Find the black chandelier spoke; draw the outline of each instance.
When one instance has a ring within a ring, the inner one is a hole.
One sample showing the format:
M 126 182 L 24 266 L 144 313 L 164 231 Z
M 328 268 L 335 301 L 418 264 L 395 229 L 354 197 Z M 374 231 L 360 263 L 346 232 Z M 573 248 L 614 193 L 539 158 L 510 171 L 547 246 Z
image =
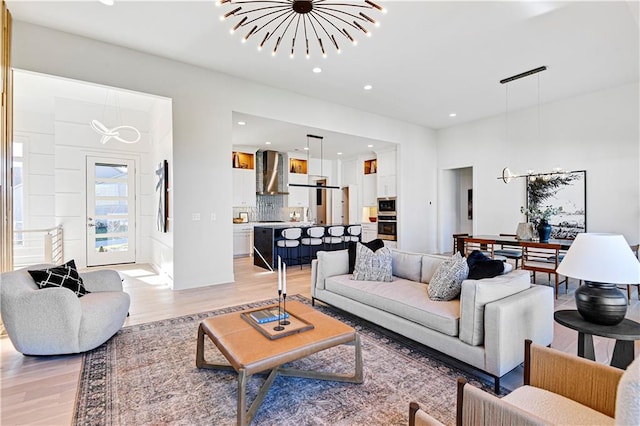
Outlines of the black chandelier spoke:
M 326 56 L 325 45 L 323 40 L 325 35 L 331 44 L 340 52 L 340 48 L 336 39 L 337 32 L 354 44 L 358 44 L 351 33 L 351 28 L 358 33 L 371 34 L 369 29 L 365 25 L 378 25 L 376 20 L 361 11 L 365 9 L 375 12 L 384 12 L 383 8 L 370 0 L 339 1 L 327 0 L 218 0 L 218 5 L 227 5 L 231 9 L 221 18 L 237 17 L 241 18 L 231 29 L 232 33 L 241 28 L 246 27 L 251 28 L 243 37 L 241 41 L 245 42 L 251 37 L 257 38 L 259 43 L 257 48 L 261 50 L 270 39 L 277 38 L 272 54 L 276 54 L 280 45 L 286 39 L 291 41 L 291 56 L 294 56 L 297 44 L 298 52 L 302 47 L 309 58 L 311 49 L 309 37 L 315 37 L 323 56 Z M 304 47 L 300 46 L 304 40 Z

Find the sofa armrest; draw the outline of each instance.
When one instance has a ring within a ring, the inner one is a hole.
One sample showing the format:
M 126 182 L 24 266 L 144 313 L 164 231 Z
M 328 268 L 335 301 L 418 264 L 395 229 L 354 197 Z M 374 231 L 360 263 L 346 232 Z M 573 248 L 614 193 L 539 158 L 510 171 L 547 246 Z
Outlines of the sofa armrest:
M 440 422 L 421 409 L 418 403 L 414 402 L 410 402 L 409 421 L 409 426 L 444 426 L 444 424 Z
M 504 375 L 524 361 L 523 342 L 528 339 L 545 346 L 551 344 L 553 337 L 553 323 L 554 293 L 552 287 L 533 285 L 528 289 L 485 305 L 484 331 L 485 361 L 485 370 L 498 377 Z
M 78 336 L 82 314 L 79 298 L 72 291 L 62 288 L 44 288 L 44 289 L 28 291 L 2 302 L 2 318 L 8 334 L 16 349 L 22 353 L 30 355 L 42 355 L 40 354 L 75 352 L 69 351 L 58 352 L 55 348 L 78 348 Z
M 118 272 L 111 270 L 97 270 L 95 271 L 85 272 L 80 275 L 87 290 L 91 292 L 120 291 L 123 291 L 122 280 Z
M 317 259 L 313 259 L 311 263 L 311 285 L 310 292 L 312 297 L 315 297 L 316 293 L 317 275 L 318 264 L 318 260 Z
M 606 365 L 602 364 L 543 346 L 532 343 L 524 350 L 529 353 L 528 368 L 525 372 L 525 384 L 544 389 L 563 396 L 611 417 L 615 417 L 615 407 L 618 383 L 625 371 Z

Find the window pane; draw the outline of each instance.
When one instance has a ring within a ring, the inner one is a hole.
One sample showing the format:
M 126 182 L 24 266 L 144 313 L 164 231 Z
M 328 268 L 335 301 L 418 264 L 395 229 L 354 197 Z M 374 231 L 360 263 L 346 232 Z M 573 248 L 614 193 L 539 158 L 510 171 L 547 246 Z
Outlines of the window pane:
M 95 164 L 95 174 L 96 178 L 127 179 L 127 165 L 109 164 Z
M 106 237 L 104 238 L 96 238 L 95 244 L 95 248 L 96 252 L 120 252 L 128 250 L 128 237 Z
M 128 220 L 124 219 L 97 219 L 95 223 L 96 225 L 96 234 L 116 233 L 127 232 L 128 230 Z
M 96 216 L 100 216 L 112 214 L 128 214 L 128 200 L 96 200 L 95 211 Z
M 13 145 L 13 157 L 23 157 L 23 143 L 18 142 L 14 142 Z
M 97 197 L 104 196 L 119 196 L 126 197 L 128 187 L 127 183 L 108 182 L 98 181 L 95 184 L 95 193 Z

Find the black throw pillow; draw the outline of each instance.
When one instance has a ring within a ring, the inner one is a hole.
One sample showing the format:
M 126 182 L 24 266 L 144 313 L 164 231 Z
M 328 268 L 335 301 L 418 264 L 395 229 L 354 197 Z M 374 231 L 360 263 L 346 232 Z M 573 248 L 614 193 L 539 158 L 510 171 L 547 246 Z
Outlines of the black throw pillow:
M 499 275 L 504 272 L 504 262 L 499 260 L 493 260 L 480 251 L 479 250 L 475 250 L 469 254 L 467 258 L 467 263 L 469 267 L 469 272 L 468 279 L 476 279 L 491 278 Z
M 79 275 L 74 260 L 70 260 L 70 261 L 62 265 L 42 270 L 30 270 L 28 271 L 40 289 L 57 287 L 69 289 L 75 293 L 79 298 L 91 292 L 85 288 L 81 277 Z
M 353 274 L 355 267 L 357 242 L 352 241 L 348 243 L 349 268 L 348 274 Z M 366 243 L 361 243 L 375 253 L 380 248 L 384 247 L 384 241 L 380 239 L 375 239 L 371 241 Z
M 501 274 L 504 272 L 504 262 L 499 260 L 490 260 L 486 262 L 480 262 L 469 268 L 469 272 L 468 279 L 474 279 L 476 280 L 486 278 L 492 278 Z
M 474 266 L 479 263 L 491 261 L 491 259 L 482 252 L 479 250 L 473 250 L 467 257 L 467 263 L 470 269 Z

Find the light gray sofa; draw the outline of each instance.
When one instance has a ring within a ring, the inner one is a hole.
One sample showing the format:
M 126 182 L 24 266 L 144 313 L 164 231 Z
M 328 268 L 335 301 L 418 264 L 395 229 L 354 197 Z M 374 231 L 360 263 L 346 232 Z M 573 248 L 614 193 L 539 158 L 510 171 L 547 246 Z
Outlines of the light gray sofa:
M 460 299 L 444 302 L 430 300 L 427 292 L 428 284 L 440 264 L 447 257 L 435 255 L 410 253 L 392 249 L 393 282 L 355 281 L 348 272 L 348 251 L 342 251 L 318 252 L 318 258 L 312 262 L 311 281 L 312 302 L 319 300 L 365 319 L 423 344 L 493 376 L 497 394 L 499 387 L 499 378 L 523 362 L 522 344 L 526 338 L 542 345 L 549 345 L 553 338 L 553 321 L 554 295 L 551 287 L 532 285 L 528 271 L 517 270 L 489 279 L 463 281 Z
M 96 348 L 113 336 L 123 325 L 128 313 L 130 302 L 130 296 L 123 290 L 122 281 L 118 273 L 112 270 L 99 270 L 80 274 L 86 288 L 91 293 L 79 298 L 72 291 L 62 288 L 48 288 L 40 289 L 25 268 L 0 275 L 0 308 L 2 319 L 8 335 L 16 350 L 26 355 L 50 355 L 79 353 Z M 27 269 L 43 269 L 54 265 L 36 265 Z

